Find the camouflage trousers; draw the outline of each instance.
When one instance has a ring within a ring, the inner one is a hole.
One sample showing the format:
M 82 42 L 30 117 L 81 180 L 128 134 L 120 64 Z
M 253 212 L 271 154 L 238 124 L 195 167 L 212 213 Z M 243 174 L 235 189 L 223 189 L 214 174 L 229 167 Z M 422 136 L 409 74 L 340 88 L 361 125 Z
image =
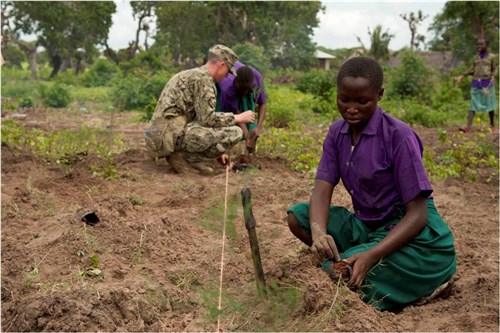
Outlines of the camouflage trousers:
M 176 151 L 183 151 L 187 161 L 192 163 L 210 160 L 220 157 L 224 153 L 229 154 L 231 149 L 240 142 L 243 136 L 243 132 L 241 128 L 237 126 L 233 126 L 217 128 L 211 128 L 203 127 L 197 123 L 193 122 L 186 125 L 183 137 L 180 137 L 176 145 Z

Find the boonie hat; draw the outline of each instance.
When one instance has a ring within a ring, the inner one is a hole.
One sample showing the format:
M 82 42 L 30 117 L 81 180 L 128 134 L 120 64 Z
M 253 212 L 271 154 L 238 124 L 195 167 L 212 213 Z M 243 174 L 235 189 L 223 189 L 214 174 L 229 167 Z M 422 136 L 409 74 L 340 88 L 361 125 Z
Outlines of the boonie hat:
M 220 56 L 227 64 L 229 68 L 231 73 L 235 76 L 237 76 L 236 71 L 234 68 L 234 65 L 238 59 L 238 57 L 235 52 L 231 49 L 223 45 L 219 44 L 212 46 L 209 50 L 210 53 Z

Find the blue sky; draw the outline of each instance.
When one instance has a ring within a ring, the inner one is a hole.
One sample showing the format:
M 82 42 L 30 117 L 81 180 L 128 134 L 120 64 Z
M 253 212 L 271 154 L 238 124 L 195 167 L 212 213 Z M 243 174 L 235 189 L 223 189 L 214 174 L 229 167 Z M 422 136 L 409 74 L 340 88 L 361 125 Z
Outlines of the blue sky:
M 320 25 L 314 31 L 313 41 L 320 45 L 331 49 L 356 47 L 360 45 L 356 37 L 358 35 L 367 48 L 371 45 L 368 33 L 368 27 L 372 30 L 378 25 L 382 25 L 384 31 L 388 30 L 394 36 L 389 45 L 390 49 L 397 50 L 409 45 L 411 36 L 407 22 L 401 18 L 399 14 L 422 11 L 424 15 L 429 15 L 419 26 L 418 33 L 426 36 L 427 41 L 434 37 L 432 33 L 427 31 L 435 15 L 443 11 L 445 1 L 355 1 L 345 2 L 321 1 L 327 10 L 319 15 Z M 131 40 L 135 39 L 135 32 L 137 28 L 137 22 L 133 19 L 130 5 L 128 1 L 120 0 L 115 0 L 117 7 L 117 11 L 113 16 L 113 25 L 110 31 L 109 44 L 113 49 L 126 48 Z M 144 35 L 140 36 L 140 44 L 144 43 Z

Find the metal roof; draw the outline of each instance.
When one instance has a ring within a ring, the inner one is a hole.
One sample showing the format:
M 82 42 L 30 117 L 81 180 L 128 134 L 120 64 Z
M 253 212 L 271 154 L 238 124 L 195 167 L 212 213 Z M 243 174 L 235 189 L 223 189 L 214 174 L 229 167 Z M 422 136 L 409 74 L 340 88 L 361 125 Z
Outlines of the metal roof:
M 320 50 L 316 50 L 314 55 L 316 58 L 323 59 L 332 59 L 336 58 L 335 56 L 327 53 Z

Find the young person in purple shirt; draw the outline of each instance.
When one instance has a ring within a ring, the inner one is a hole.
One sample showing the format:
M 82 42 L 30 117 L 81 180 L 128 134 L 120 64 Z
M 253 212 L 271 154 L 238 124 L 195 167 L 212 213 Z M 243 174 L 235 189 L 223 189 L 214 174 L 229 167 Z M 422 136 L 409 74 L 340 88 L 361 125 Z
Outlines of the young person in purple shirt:
M 254 68 L 246 65 L 239 61 L 237 61 L 234 66 L 237 76 L 232 75 L 228 75 L 225 79 L 218 83 L 220 91 L 220 100 L 217 106 L 217 110 L 237 114 L 248 110 L 252 110 L 258 114 L 257 120 L 245 126 L 240 126 L 243 130 L 248 152 L 254 152 L 256 145 L 256 141 L 262 132 L 264 119 L 267 111 L 266 102 L 266 93 L 264 87 L 263 78 L 260 72 Z
M 299 203 L 288 209 L 288 224 L 292 233 L 311 248 L 313 252 L 327 259 L 323 263 L 323 268 L 328 271 L 332 270 L 335 248 L 339 252 L 341 260 L 350 265 L 351 271 L 347 284 L 353 290 L 358 290 L 364 301 L 381 310 L 396 310 L 430 295 L 439 287 L 449 282 L 456 270 L 456 257 L 452 233 L 435 208 L 431 195 L 433 190 L 422 162 L 423 145 L 419 137 L 408 125 L 384 112 L 378 104 L 384 93 L 382 68 L 376 61 L 366 57 L 356 57 L 346 61 L 340 68 L 337 79 L 337 107 L 343 119 L 332 123 L 323 144 L 323 152 L 318 168 L 314 188 L 309 202 Z M 333 190 L 340 180 L 352 197 L 353 213 L 340 206 L 331 206 Z

